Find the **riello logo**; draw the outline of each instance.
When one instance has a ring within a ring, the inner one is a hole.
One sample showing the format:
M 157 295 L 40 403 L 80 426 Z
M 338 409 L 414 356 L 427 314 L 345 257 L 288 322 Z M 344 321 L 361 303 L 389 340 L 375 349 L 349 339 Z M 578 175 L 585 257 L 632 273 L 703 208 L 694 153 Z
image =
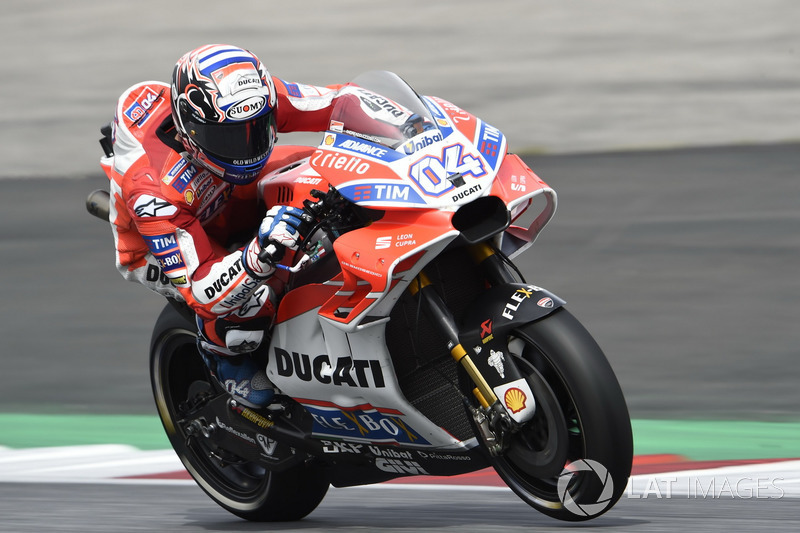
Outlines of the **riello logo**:
M 240 120 L 249 118 L 254 116 L 260 112 L 264 108 L 266 101 L 265 97 L 261 96 L 253 96 L 233 106 L 227 110 L 227 116 L 232 119 Z

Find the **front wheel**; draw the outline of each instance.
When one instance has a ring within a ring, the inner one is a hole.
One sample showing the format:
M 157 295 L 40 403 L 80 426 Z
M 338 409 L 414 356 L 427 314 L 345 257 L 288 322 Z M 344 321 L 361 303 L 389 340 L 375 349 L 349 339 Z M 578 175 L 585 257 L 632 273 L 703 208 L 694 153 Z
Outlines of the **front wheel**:
M 326 494 L 329 484 L 325 476 L 316 469 L 300 464 L 282 472 L 272 472 L 255 463 L 241 460 L 233 461 L 208 441 L 197 435 L 192 426 L 191 406 L 203 401 L 203 397 L 223 393 L 213 377 L 209 373 L 196 348 L 196 331 L 192 322 L 172 305 L 167 305 L 158 318 L 151 341 L 151 382 L 159 414 L 172 446 L 188 471 L 201 488 L 220 505 L 237 516 L 254 521 L 286 521 L 299 520 L 315 509 Z
M 527 375 L 537 402 L 535 417 L 513 435 L 501 456 L 495 458 L 494 466 L 499 475 L 517 495 L 542 513 L 561 520 L 576 521 L 591 519 L 605 512 L 614 505 L 625 491 L 632 466 L 633 446 L 630 418 L 621 388 L 603 352 L 588 332 L 567 310 L 562 308 L 542 319 L 525 325 L 514 331 L 509 339 L 509 352 L 521 370 Z

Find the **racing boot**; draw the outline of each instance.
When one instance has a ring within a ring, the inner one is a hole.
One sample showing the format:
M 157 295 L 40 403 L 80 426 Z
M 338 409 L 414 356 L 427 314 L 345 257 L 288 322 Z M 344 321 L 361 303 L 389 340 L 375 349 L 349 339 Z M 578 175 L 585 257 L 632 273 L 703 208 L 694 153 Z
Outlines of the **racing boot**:
M 265 372 L 254 360 L 251 354 L 220 355 L 198 346 L 200 352 L 211 373 L 225 390 L 241 404 L 256 409 L 265 407 L 270 404 L 275 394 L 274 386 L 267 376 Z

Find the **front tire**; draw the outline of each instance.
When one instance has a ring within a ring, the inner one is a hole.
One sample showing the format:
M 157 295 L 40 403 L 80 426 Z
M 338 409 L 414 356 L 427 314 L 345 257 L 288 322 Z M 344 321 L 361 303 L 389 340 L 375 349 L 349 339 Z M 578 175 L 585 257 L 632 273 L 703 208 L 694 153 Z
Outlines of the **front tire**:
M 561 520 L 578 521 L 594 518 L 610 509 L 625 492 L 632 465 L 633 443 L 629 414 L 621 388 L 603 352 L 585 328 L 565 309 L 561 308 L 545 318 L 518 328 L 509 339 L 509 349 L 521 371 L 530 374 L 529 380 L 537 402 L 537 413 L 514 437 L 501 457 L 495 457 L 494 467 L 500 476 L 517 495 L 542 513 Z M 563 469 L 566 462 L 570 470 Z
M 208 452 L 219 453 L 200 437 L 191 435 L 187 406 L 204 394 L 224 394 L 213 377 L 209 373 L 196 348 L 196 330 L 193 322 L 173 305 L 167 305 L 157 320 L 151 341 L 151 382 L 158 412 L 173 448 L 192 477 L 211 498 L 228 511 L 242 518 L 253 521 L 290 521 L 299 520 L 314 510 L 324 498 L 329 486 L 327 479 L 316 469 L 300 464 L 281 472 L 272 472 L 255 463 L 241 462 L 224 466 Z

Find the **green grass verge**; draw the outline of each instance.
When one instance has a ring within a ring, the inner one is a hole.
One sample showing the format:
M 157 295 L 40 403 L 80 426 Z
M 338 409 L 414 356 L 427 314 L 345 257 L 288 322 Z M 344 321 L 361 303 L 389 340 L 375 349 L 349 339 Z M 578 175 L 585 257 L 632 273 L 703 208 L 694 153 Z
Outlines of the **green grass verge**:
M 19 448 L 101 444 L 127 444 L 143 450 L 169 449 L 170 445 L 158 416 L 146 415 L 55 415 L 33 414 L 0 414 L 0 446 Z

